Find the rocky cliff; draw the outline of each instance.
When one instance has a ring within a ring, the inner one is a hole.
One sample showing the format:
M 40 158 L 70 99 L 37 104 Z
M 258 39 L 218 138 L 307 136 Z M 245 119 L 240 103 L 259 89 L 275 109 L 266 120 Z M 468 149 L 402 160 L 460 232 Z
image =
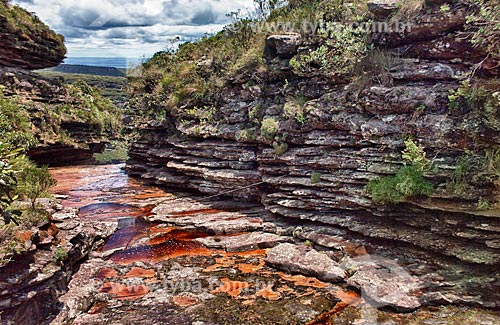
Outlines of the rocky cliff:
M 32 14 L 17 6 L 1 1 L 0 7 L 0 98 L 3 102 L 0 113 L 2 117 L 9 116 L 13 110 L 29 119 L 30 126 L 16 131 L 34 134 L 35 138 L 28 153 L 31 158 L 40 164 L 55 165 L 81 164 L 91 162 L 94 153 L 103 151 L 108 139 L 119 131 L 121 123 L 121 113 L 110 101 L 103 98 L 100 93 L 81 82 L 71 85 L 64 84 L 62 80 L 45 78 L 30 70 L 55 66 L 61 63 L 66 53 L 63 36 L 58 35 Z M 8 127 L 10 133 L 20 126 L 13 125 Z M 2 127 L 2 136 L 5 131 Z
M 468 41 L 472 34 L 467 24 L 467 16 L 476 9 L 461 1 L 426 1 L 425 5 L 410 14 L 411 29 L 370 33 L 369 38 L 374 50 L 365 57 L 364 69 L 351 71 L 349 79 L 334 72 L 344 69 L 346 56 L 328 65 L 336 45 L 317 38 L 310 39 L 299 33 L 272 35 L 266 39 L 265 64 L 258 58 L 238 68 L 234 76 L 226 78 L 224 85 L 198 102 L 191 75 L 186 87 L 189 99 L 179 104 L 179 92 L 166 77 L 162 80 L 157 71 L 163 66 L 159 57 L 153 59 L 136 89 L 137 110 L 152 106 L 166 111 L 165 117 L 142 127 L 140 140 L 133 144 L 127 168 L 130 174 L 163 185 L 210 195 L 218 194 L 261 202 L 268 210 L 285 220 L 300 225 L 293 235 L 329 247 L 335 247 L 336 240 L 343 237 L 367 242 L 400 259 L 414 273 L 426 279 L 436 291 L 435 302 L 473 302 L 499 308 L 500 222 L 497 206 L 497 179 L 491 167 L 498 152 L 498 80 L 494 78 L 500 71 L 495 57 Z M 371 181 L 393 175 L 407 164 L 400 155 L 406 138 L 410 138 L 426 152 L 432 166 L 424 172 L 425 179 L 433 185 L 433 193 L 425 197 L 412 195 L 402 202 L 383 204 L 375 202 L 365 186 Z M 221 70 L 216 60 L 202 56 L 185 60 L 194 67 L 202 80 L 208 81 Z M 370 3 L 371 18 L 392 22 L 405 16 L 388 17 L 400 8 L 394 0 Z M 467 84 L 472 70 L 482 86 Z M 356 44 L 344 43 L 340 47 L 351 49 Z M 323 56 L 322 48 L 332 51 Z
M 25 69 L 40 69 L 55 66 L 61 63 L 65 57 L 66 51 L 64 43 L 64 37 L 51 30 L 34 15 L 17 6 L 9 4 L 5 1 L 0 1 L 0 66 L 17 67 Z

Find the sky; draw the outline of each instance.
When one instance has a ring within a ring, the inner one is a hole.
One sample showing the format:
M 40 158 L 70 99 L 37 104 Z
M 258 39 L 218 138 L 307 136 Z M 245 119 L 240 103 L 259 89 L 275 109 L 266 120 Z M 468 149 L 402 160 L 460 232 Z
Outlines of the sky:
M 173 47 L 180 42 L 193 41 L 207 33 L 213 33 L 220 30 L 232 20 L 226 14 L 240 10 L 246 14 L 254 8 L 253 0 L 14 0 L 13 2 L 35 14 L 55 31 L 65 36 L 68 50 L 67 57 L 121 57 L 132 58 L 149 57 L 156 52 Z

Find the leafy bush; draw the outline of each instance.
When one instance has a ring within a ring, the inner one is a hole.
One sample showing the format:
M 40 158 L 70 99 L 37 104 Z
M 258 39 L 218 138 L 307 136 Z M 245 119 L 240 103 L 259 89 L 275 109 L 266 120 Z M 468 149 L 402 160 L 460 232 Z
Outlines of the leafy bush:
M 101 164 L 115 163 L 120 162 L 124 162 L 128 160 L 128 142 L 113 141 L 102 153 L 97 153 L 93 156 L 96 161 Z
M 56 262 L 61 262 L 67 259 L 68 257 L 68 253 L 63 247 L 59 246 L 57 246 L 55 250 L 53 252 L 53 261 Z
M 292 97 L 288 97 L 286 102 L 284 106 L 285 117 L 295 119 L 299 123 L 303 125 L 307 119 L 305 115 L 305 105 L 307 101 L 307 98 L 300 96 L 296 96 Z
M 321 179 L 321 173 L 317 172 L 313 172 L 311 175 L 311 183 L 314 184 L 320 183 Z
M 428 170 L 431 164 L 429 160 L 426 158 L 426 154 L 423 148 L 418 146 L 411 139 L 405 140 L 405 148 L 402 153 L 402 158 L 407 161 L 418 170 L 422 172 Z
M 369 182 L 366 188 L 374 202 L 385 204 L 396 203 L 400 203 L 405 201 L 411 197 L 420 196 L 427 196 L 433 193 L 432 185 L 425 180 L 421 171 L 413 166 L 406 166 L 402 168 L 393 176 L 384 177 L 373 180 Z
M 354 27 L 350 25 L 345 25 L 338 23 L 330 22 L 322 35 L 325 39 L 325 43 L 309 53 L 302 53 L 298 55 L 290 60 L 290 65 L 295 73 L 300 76 L 308 76 L 314 71 L 318 70 L 324 75 L 328 77 L 343 77 L 350 76 L 353 72 L 356 66 L 362 62 L 362 60 L 366 55 L 369 49 L 367 40 L 368 34 L 363 26 Z
M 477 10 L 467 17 L 467 23 L 469 30 L 471 30 L 473 34 L 470 42 L 476 47 L 483 48 L 487 54 L 487 58 L 492 58 L 500 64 L 500 0 L 467 0 Z
M 252 141 L 256 139 L 256 136 L 253 130 L 251 129 L 243 129 L 245 130 L 241 130 L 239 135 L 238 140 L 243 141 Z
M 396 203 L 400 203 L 405 201 L 412 197 L 419 196 L 427 196 L 432 194 L 433 188 L 431 184 L 425 180 L 423 173 L 431 168 L 431 163 L 426 157 L 425 151 L 414 143 L 411 139 L 405 140 L 405 148 L 402 152 L 402 158 L 411 164 L 403 167 L 393 176 L 381 177 L 370 181 L 365 188 L 375 202 L 385 204 Z
M 37 143 L 37 140 L 31 132 L 31 124 L 29 120 L 29 115 L 25 107 L 19 104 L 13 99 L 4 97 L 0 88 L 0 138 L 4 143 L 8 143 L 14 146 L 27 149 L 33 146 Z
M 265 118 L 262 122 L 260 132 L 262 137 L 268 141 L 272 141 L 274 138 L 279 129 L 279 123 L 273 118 Z
M 57 182 L 51 175 L 48 170 L 46 166 L 43 167 L 29 166 L 19 173 L 19 177 L 17 191 L 19 194 L 25 196 L 30 199 L 33 211 L 36 210 L 36 200 L 41 197 L 49 195 L 48 191 L 50 187 L 54 186 Z
M 273 144 L 273 148 L 276 156 L 280 156 L 287 152 L 288 148 L 288 144 L 286 142 L 282 141 L 274 141 Z

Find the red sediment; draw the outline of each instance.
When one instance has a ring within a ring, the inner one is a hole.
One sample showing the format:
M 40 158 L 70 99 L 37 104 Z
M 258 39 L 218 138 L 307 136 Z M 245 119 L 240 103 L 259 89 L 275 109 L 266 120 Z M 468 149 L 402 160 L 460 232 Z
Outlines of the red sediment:
M 198 303 L 198 299 L 194 297 L 184 296 L 174 296 L 172 299 L 174 304 L 181 307 L 186 307 L 194 305 Z
M 121 300 L 135 300 L 140 298 L 144 296 L 150 292 L 150 288 L 145 285 L 140 285 L 128 286 L 121 284 L 113 282 L 106 282 L 99 290 L 99 292 L 109 294 L 113 298 Z
M 198 210 L 186 211 L 176 212 L 172 213 L 172 216 L 178 217 L 191 216 L 189 215 L 200 214 L 216 214 L 222 212 L 226 212 L 224 211 L 223 211 L 215 209 L 200 209 Z
M 103 268 L 97 273 L 95 277 L 98 279 L 106 279 L 118 277 L 118 272 L 115 270 L 111 268 Z
M 144 261 L 157 262 L 159 261 L 182 256 L 210 256 L 213 252 L 206 248 L 202 245 L 194 242 L 174 239 L 170 239 L 162 243 L 155 245 L 138 247 L 118 252 L 112 255 L 110 259 L 116 263 L 127 265 L 138 261 Z
M 336 314 L 340 313 L 345 309 L 350 306 L 357 305 L 361 300 L 360 295 L 354 292 L 349 291 L 345 291 L 339 288 L 334 295 L 341 300 L 333 308 L 333 309 L 320 315 L 318 318 L 306 324 L 307 325 L 330 325 L 330 318 Z
M 201 231 L 189 231 L 177 228 L 173 228 L 168 232 L 150 239 L 148 243 L 151 245 L 155 245 L 160 244 L 172 239 L 186 241 L 192 240 L 198 238 L 204 238 L 210 236 L 206 233 Z
M 267 300 L 274 301 L 281 299 L 281 293 L 277 292 L 272 290 L 273 286 L 274 285 L 270 285 L 258 291 L 256 294 L 257 297 L 261 297 Z
M 231 280 L 227 278 L 220 279 L 223 283 L 223 285 L 211 291 L 212 294 L 221 293 L 226 293 L 229 295 L 234 298 L 238 297 L 241 293 L 243 289 L 250 287 L 250 284 L 247 282 L 235 281 L 231 281 Z
M 22 232 L 19 232 L 16 236 L 19 240 L 23 242 L 23 243 L 29 240 L 31 240 L 32 236 L 33 236 L 33 232 L 31 231 L 26 231 Z
M 107 307 L 106 303 L 102 302 L 97 302 L 99 303 L 94 304 L 88 312 L 88 314 L 92 314 L 91 315 L 103 313 L 106 309 Z
M 131 278 L 135 277 L 142 278 L 154 278 L 156 274 L 154 270 L 148 270 L 141 268 L 137 267 L 133 267 L 125 276 L 125 278 Z

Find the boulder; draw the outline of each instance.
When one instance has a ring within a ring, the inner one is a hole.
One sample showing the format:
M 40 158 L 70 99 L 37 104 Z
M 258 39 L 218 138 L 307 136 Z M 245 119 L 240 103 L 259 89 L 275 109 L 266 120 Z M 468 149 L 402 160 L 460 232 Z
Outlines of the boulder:
M 344 281 L 345 273 L 336 262 L 335 262 L 326 255 L 306 246 L 302 246 L 286 243 L 277 246 L 269 250 L 267 254 L 266 262 L 275 267 L 291 273 L 298 273 L 316 277 L 321 280 L 331 282 L 340 282 Z
M 291 34 L 273 35 L 269 36 L 266 41 L 266 45 L 264 55 L 268 60 L 278 57 L 284 59 L 290 59 L 298 53 L 298 49 L 301 44 L 301 38 L 300 34 L 296 33 L 289 33 Z
M 362 297 L 373 305 L 378 308 L 390 307 L 400 312 L 407 312 L 415 310 L 422 306 L 418 296 L 421 294 L 422 284 L 420 280 L 412 276 L 401 267 L 392 261 L 381 259 L 371 259 L 370 256 L 362 256 L 353 259 L 355 262 L 350 264 L 350 268 L 355 270 L 354 275 L 347 280 L 348 285 L 360 290 Z
M 368 2 L 368 10 L 377 18 L 386 18 L 397 11 L 399 7 L 398 6 L 398 1 L 396 0 L 375 0 Z

